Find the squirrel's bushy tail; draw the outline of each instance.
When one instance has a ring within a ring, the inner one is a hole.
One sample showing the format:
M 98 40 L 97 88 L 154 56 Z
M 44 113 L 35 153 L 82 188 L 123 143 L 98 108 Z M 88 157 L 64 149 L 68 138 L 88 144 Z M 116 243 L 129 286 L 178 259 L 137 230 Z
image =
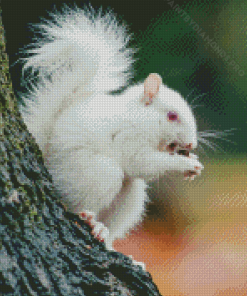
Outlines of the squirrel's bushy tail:
M 29 84 L 33 77 L 36 82 L 31 84 L 31 89 L 28 94 L 23 95 L 26 106 L 23 113 L 24 119 L 33 135 L 37 138 L 39 133 L 44 133 L 42 129 L 47 128 L 54 119 L 60 112 L 74 101 L 99 91 L 102 92 L 108 92 L 113 91 L 125 86 L 131 75 L 131 66 L 133 62 L 133 50 L 127 47 L 129 40 L 129 36 L 126 32 L 126 27 L 118 22 L 111 11 L 103 15 L 101 11 L 96 13 L 91 7 L 83 10 L 76 8 L 71 9 L 65 6 L 61 13 L 52 14 L 52 20 L 48 21 L 47 20 L 37 26 L 42 37 L 37 38 L 35 43 L 26 52 L 29 56 L 24 59 L 25 63 L 24 68 L 24 74 L 28 69 L 29 76 L 27 76 Z

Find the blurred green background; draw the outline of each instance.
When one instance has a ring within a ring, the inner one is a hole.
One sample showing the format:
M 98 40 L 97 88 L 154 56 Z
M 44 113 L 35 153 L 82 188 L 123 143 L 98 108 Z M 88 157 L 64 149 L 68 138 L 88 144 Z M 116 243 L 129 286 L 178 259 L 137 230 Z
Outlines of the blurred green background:
M 198 122 L 199 130 L 228 130 L 232 128 L 236 128 L 232 135 L 225 138 L 235 143 L 220 141 L 212 141 L 224 148 L 224 151 L 235 154 L 247 152 L 247 144 L 245 136 L 246 120 L 247 86 L 246 30 L 247 24 L 247 2 L 238 0 L 232 1 L 183 1 L 181 5 L 176 1 L 160 1 L 160 8 L 164 6 L 166 10 L 156 17 L 138 38 L 141 50 L 137 68 L 138 77 L 144 78 L 149 72 L 159 72 L 167 85 L 177 90 L 191 102 L 198 97 L 193 103 L 200 106 L 194 110 Z M 210 149 L 208 153 L 215 154 Z

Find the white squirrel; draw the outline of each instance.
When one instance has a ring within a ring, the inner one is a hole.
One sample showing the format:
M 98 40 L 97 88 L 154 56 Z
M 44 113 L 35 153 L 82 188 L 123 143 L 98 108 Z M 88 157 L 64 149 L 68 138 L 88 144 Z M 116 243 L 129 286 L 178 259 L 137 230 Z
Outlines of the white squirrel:
M 152 73 L 141 83 L 130 87 L 121 94 L 112 94 L 112 92 L 126 86 L 132 75 L 133 54 L 134 50 L 128 47 L 129 36 L 125 26 L 119 23 L 112 12 L 95 12 L 92 8 L 82 10 L 78 8 L 71 9 L 67 7 L 60 13 L 53 14 L 52 20 L 43 22 L 39 27 L 42 35 L 28 52 L 24 70 L 31 69 L 29 78 L 36 77 L 36 81 L 29 92 L 22 95 L 26 105 L 22 110 L 25 123 L 41 148 L 47 166 L 53 178 L 54 183 L 61 193 L 63 202 L 69 211 L 79 214 L 90 222 L 94 219 L 103 224 L 97 224 L 95 232 L 99 234 L 107 227 L 109 233 L 105 238 L 106 246 L 111 250 L 114 239 L 120 238 L 141 221 L 145 211 L 145 203 L 149 200 L 146 191 L 148 181 L 155 179 L 169 171 L 181 171 L 187 179 L 199 174 L 204 167 L 190 151 L 197 147 L 197 126 L 191 108 L 179 93 L 162 84 L 162 79 L 158 74 Z

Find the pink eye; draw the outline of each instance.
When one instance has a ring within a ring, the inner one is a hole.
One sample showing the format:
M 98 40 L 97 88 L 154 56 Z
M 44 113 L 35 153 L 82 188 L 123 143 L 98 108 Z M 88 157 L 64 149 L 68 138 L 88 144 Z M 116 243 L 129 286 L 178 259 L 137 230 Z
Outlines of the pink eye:
M 177 121 L 178 119 L 178 114 L 176 112 L 170 111 L 169 113 L 168 111 L 167 117 L 168 115 L 168 120 L 171 121 Z

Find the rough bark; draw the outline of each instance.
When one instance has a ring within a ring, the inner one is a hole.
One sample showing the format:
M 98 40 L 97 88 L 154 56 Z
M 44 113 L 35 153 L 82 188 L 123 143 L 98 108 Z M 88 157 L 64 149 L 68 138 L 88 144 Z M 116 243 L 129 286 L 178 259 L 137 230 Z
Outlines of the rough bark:
M 149 274 L 145 272 L 138 266 L 132 265 L 131 259 L 117 252 L 108 252 L 105 248 L 104 244 L 97 241 L 91 236 L 89 227 L 80 220 L 77 216 L 67 212 L 59 202 L 58 194 L 53 187 L 51 178 L 44 165 L 41 153 L 32 136 L 28 133 L 19 113 L 16 101 L 13 92 L 8 67 L 8 60 L 5 51 L 5 43 L 2 24 L 0 18 L 0 52 L 1 58 L 0 87 L 0 179 L 0 295 L 30 295 L 34 296 L 53 295 L 160 295 Z

